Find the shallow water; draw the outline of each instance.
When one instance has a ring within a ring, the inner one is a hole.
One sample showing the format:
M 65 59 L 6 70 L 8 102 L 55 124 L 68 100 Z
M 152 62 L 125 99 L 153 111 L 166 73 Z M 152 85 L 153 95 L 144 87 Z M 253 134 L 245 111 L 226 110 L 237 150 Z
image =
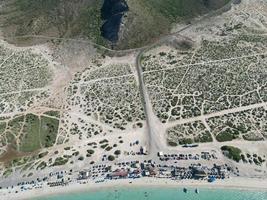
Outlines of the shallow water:
M 196 194 L 194 188 L 190 189 L 189 187 L 187 193 L 184 193 L 182 188 L 130 188 L 132 189 L 126 188 L 128 189 L 110 189 L 103 191 L 88 192 L 82 193 L 77 193 L 55 196 L 46 197 L 34 199 L 35 200 L 267 200 L 267 192 L 245 191 L 237 190 L 215 189 L 199 189 L 199 194 Z

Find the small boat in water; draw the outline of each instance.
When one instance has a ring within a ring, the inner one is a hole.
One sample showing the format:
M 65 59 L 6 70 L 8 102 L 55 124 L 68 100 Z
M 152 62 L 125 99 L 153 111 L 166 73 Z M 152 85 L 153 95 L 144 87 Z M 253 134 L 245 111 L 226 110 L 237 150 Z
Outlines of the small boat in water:
M 187 193 L 187 188 L 183 188 L 183 192 L 186 193 Z
M 199 194 L 199 191 L 196 187 L 195 192 L 195 193 Z

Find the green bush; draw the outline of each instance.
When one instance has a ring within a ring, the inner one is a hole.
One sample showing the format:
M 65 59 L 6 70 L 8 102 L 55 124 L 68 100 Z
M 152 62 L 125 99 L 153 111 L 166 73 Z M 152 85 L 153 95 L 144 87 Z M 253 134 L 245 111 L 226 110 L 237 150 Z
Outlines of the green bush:
M 53 165 L 54 166 L 58 166 L 66 164 L 68 161 L 69 160 L 62 157 L 57 157 L 54 162 Z
M 113 148 L 110 146 L 109 146 L 104 150 L 109 151 Z
M 227 152 L 226 156 L 231 159 L 237 162 L 238 162 L 242 159 L 241 155 L 242 151 L 239 148 L 231 146 L 222 146 L 221 149 L 222 151 L 226 151 Z
M 108 143 L 108 141 L 109 140 L 106 139 L 102 140 L 98 143 L 101 143 L 99 144 Z
M 81 155 L 78 159 L 79 161 L 83 161 L 84 159 L 83 155 L 82 157 Z
M 182 138 L 184 139 L 180 139 L 179 142 L 180 145 L 188 144 L 192 144 L 193 143 L 193 139 L 189 138 Z
M 117 150 L 113 153 L 116 155 L 120 155 L 121 153 L 121 151 L 119 150 Z
M 114 161 L 115 159 L 116 158 L 112 155 L 109 155 L 108 158 L 109 161 Z
M 232 141 L 234 139 L 238 138 L 239 134 L 240 133 L 236 130 L 233 130 L 229 128 L 227 128 L 227 129 L 223 131 L 216 136 L 217 141 L 221 142 Z
M 177 143 L 175 142 L 170 141 L 169 140 L 168 145 L 173 147 L 177 146 Z
M 41 153 L 37 156 L 40 158 L 42 158 L 48 154 L 48 151 L 46 151 Z
M 90 154 L 94 154 L 94 150 L 90 149 L 86 151 L 88 152 L 86 153 Z
M 109 144 L 105 144 L 100 146 L 102 149 L 105 149 L 108 145 Z

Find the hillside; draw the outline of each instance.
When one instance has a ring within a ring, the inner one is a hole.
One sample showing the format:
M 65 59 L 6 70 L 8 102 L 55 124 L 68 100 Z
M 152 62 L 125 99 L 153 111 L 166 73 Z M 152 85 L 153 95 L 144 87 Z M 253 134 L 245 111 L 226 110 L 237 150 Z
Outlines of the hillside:
M 0 14 L 1 16 L 0 21 L 4 36 L 8 37 L 12 36 L 39 35 L 50 36 L 64 38 L 71 38 L 88 39 L 102 45 L 109 46 L 109 42 L 101 36 L 101 28 L 104 23 L 101 17 L 101 8 L 104 1 L 94 0 L 39 0 L 2 0 Z M 170 31 L 174 23 L 200 15 L 207 13 L 211 10 L 216 9 L 224 5 L 228 0 L 151 0 L 126 0 L 129 10 L 122 19 L 122 25 L 119 30 L 118 39 L 115 46 L 119 49 L 123 49 L 143 46 L 161 35 L 166 34 Z M 10 42 L 17 42 L 17 40 L 10 39 Z

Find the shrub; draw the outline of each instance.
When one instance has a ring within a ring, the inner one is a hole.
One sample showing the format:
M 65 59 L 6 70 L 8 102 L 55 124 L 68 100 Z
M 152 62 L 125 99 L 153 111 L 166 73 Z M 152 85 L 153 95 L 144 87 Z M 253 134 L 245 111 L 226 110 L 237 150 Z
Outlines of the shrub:
M 109 146 L 104 150 L 109 151 L 113 148 Z
M 77 151 L 72 154 L 74 156 L 78 156 L 79 155 L 79 151 Z
M 82 157 L 81 155 L 78 159 L 78 160 L 83 161 L 84 159 L 83 155 Z
M 177 143 L 175 142 L 169 141 L 168 144 L 169 146 L 173 146 L 173 147 L 177 146 Z
M 108 145 L 109 144 L 105 144 L 100 146 L 102 149 L 105 149 Z
M 189 138 L 182 138 L 184 139 L 180 139 L 179 142 L 180 145 L 188 144 L 192 144 L 193 143 L 193 139 Z
M 69 160 L 62 157 L 57 157 L 59 158 L 56 158 L 53 164 L 53 166 L 57 166 L 66 164 L 68 161 Z
M 115 159 L 116 158 L 112 155 L 109 155 L 108 158 L 109 161 L 114 161 Z
M 253 158 L 253 162 L 257 165 L 261 165 L 261 164 L 258 160 L 257 158 Z
M 48 154 L 48 151 L 44 152 L 43 152 L 38 155 L 39 158 L 42 158 Z
M 247 161 L 244 154 L 241 154 L 241 158 L 244 163 L 245 163 L 249 162 Z
M 113 153 L 116 155 L 120 155 L 121 153 L 121 151 L 119 150 L 117 150 Z
M 228 141 L 232 141 L 234 139 L 238 138 L 239 135 L 238 131 L 232 130 L 229 128 L 226 129 L 226 130 L 220 133 L 216 136 L 217 141 L 222 142 Z
M 86 151 L 88 152 L 86 153 L 90 154 L 94 154 L 94 150 L 90 149 Z
M 100 144 L 107 143 L 109 142 L 107 141 L 109 140 L 105 139 L 99 142 Z
M 226 151 L 227 152 L 226 156 L 231 159 L 237 162 L 238 162 L 242 159 L 241 154 L 242 151 L 238 148 L 231 146 L 222 146 L 221 149 L 222 151 Z

